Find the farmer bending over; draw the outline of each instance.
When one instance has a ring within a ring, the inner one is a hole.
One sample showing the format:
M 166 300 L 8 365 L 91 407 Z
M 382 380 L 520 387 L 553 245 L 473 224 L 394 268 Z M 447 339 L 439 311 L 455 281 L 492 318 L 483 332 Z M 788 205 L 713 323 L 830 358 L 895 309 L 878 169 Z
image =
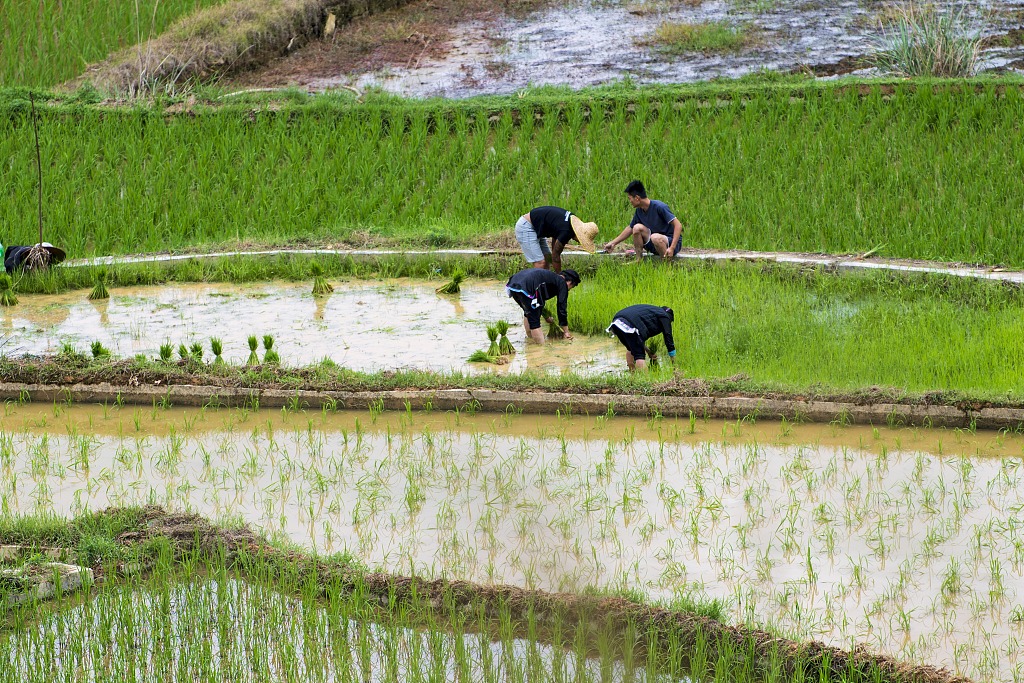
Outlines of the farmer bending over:
M 628 199 L 635 212 L 629 226 L 613 240 L 604 246 L 604 252 L 610 252 L 620 243 L 632 237 L 637 260 L 641 260 L 644 250 L 661 256 L 666 260 L 674 258 L 680 249 L 682 228 L 681 223 L 664 202 L 649 199 L 642 183 L 638 179 L 629 183 L 625 190 Z
M 646 341 L 662 333 L 669 357 L 674 358 L 676 354 L 672 333 L 672 325 L 674 314 L 671 308 L 644 304 L 637 304 L 618 311 L 606 331 L 613 333 L 626 348 L 626 362 L 630 371 L 646 369 Z
M 541 268 L 530 268 L 519 271 L 509 279 L 506 286 L 507 294 L 524 310 L 524 326 L 528 339 L 540 344 L 544 343 L 544 335 L 540 327 L 540 322 L 546 300 L 556 299 L 556 306 L 558 322 L 564 333 L 566 339 L 572 339 L 567 323 L 567 300 L 569 291 L 580 283 L 580 276 L 574 269 L 566 269 L 558 273 Z
M 591 253 L 596 251 L 595 240 L 599 231 L 596 223 L 586 223 L 567 210 L 553 206 L 544 206 L 533 209 L 518 220 L 515 227 L 515 235 L 522 248 L 527 260 L 536 268 L 546 268 L 549 260 L 555 272 L 561 272 L 561 253 L 570 240 L 575 239 L 583 249 Z M 552 242 L 549 248 L 548 239 Z

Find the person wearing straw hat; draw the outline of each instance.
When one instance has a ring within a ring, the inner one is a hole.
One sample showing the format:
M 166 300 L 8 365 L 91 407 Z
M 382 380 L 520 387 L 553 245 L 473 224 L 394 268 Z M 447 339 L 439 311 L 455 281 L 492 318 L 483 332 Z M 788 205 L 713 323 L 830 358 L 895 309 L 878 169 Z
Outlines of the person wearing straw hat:
M 10 245 L 4 251 L 1 244 L 0 248 L 4 254 L 4 267 L 7 274 L 12 274 L 15 270 L 23 268 L 32 269 L 34 261 L 30 256 L 34 253 L 45 253 L 44 259 L 45 263 L 44 267 L 58 264 L 66 258 L 65 251 L 47 242 L 42 242 L 31 246 L 20 246 Z
M 669 357 L 674 360 L 676 353 L 672 332 L 672 324 L 674 320 L 674 313 L 671 308 L 646 304 L 636 304 L 618 311 L 606 331 L 614 335 L 626 349 L 626 361 L 629 371 L 646 369 L 646 341 L 660 334 L 662 335 Z
M 636 255 L 638 262 L 643 256 L 644 251 L 660 256 L 667 260 L 673 259 L 681 248 L 682 224 L 665 202 L 648 199 L 644 185 L 638 180 L 633 180 L 627 185 L 625 192 L 630 203 L 634 210 L 634 215 L 628 227 L 613 240 L 607 243 L 603 250 L 610 253 L 620 243 L 632 237 Z
M 518 220 L 515 227 L 515 235 L 523 250 L 526 259 L 536 268 L 546 268 L 549 261 L 553 270 L 558 273 L 562 270 L 561 253 L 570 240 L 576 240 L 584 250 L 594 254 L 596 250 L 595 242 L 598 232 L 598 226 L 592 222 L 584 222 L 571 212 L 562 208 L 553 206 L 541 206 L 533 209 Z
M 565 339 L 572 339 L 567 320 L 567 304 L 569 291 L 580 284 L 581 277 L 574 269 L 566 269 L 557 273 L 541 268 L 527 268 L 513 275 L 506 284 L 506 293 L 520 306 L 524 314 L 523 322 L 528 341 L 544 344 L 545 338 L 540 323 L 546 301 L 552 299 L 556 299 L 556 314 Z

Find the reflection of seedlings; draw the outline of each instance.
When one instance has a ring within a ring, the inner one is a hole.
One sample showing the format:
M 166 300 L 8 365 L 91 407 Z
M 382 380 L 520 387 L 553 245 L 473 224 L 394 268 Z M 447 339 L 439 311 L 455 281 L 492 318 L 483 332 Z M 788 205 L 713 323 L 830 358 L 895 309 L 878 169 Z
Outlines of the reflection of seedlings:
M 723 20 L 704 23 L 664 22 L 656 29 L 653 36 L 638 39 L 637 44 L 648 47 L 667 54 L 676 55 L 698 52 L 709 53 L 727 53 L 740 51 L 757 43 L 756 35 L 746 27 L 733 25 L 729 22 Z
M 257 354 L 258 340 L 255 335 L 250 335 L 247 341 L 250 352 L 246 365 L 253 366 L 259 365 L 259 359 Z

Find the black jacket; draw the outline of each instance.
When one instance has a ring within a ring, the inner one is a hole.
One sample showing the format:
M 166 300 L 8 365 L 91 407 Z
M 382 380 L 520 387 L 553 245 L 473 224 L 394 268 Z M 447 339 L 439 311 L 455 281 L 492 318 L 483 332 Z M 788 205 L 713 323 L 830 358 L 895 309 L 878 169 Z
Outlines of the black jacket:
M 558 324 L 563 327 L 567 327 L 567 307 L 568 287 L 564 278 L 559 274 L 549 270 L 540 268 L 530 268 L 517 272 L 508 281 L 506 286 L 512 290 L 523 292 L 526 296 L 538 298 L 541 309 L 547 300 L 556 299 L 556 304 Z
M 663 307 L 644 304 L 638 304 L 619 310 L 612 319 L 621 319 L 637 330 L 644 341 L 663 333 L 665 345 L 668 351 L 674 351 L 675 349 L 672 333 L 672 320 Z

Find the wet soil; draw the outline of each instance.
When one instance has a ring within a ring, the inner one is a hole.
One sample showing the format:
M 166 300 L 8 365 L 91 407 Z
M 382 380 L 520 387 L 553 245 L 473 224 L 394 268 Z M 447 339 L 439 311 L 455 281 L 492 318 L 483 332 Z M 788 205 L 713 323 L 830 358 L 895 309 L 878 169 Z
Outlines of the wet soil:
M 669 601 L 678 589 L 728 600 L 730 620 L 770 622 L 791 633 L 847 648 L 858 642 L 909 661 L 937 662 L 987 680 L 1003 680 L 1024 654 L 1016 652 L 993 664 L 982 653 L 1006 650 L 1018 630 L 1010 615 L 1023 595 L 1021 543 L 1022 437 L 992 432 L 793 425 L 769 421 L 724 421 L 410 412 L 352 413 L 68 406 L 61 404 L 6 406 L 0 443 L 1 494 L 12 512 L 74 514 L 82 510 L 155 501 L 173 509 L 240 520 L 291 543 L 329 553 L 343 549 L 384 572 L 496 585 L 490 592 L 569 591 L 626 586 Z M 197 542 L 189 514 L 176 513 L 123 540 L 140 541 L 153 534 L 168 534 L 184 545 Z M 231 538 L 235 548 L 253 548 L 258 542 L 244 528 Z M 201 547 L 213 548 L 219 533 L 209 525 L 198 530 Z M 382 587 L 394 578 L 378 574 Z
M 521 311 L 505 294 L 502 282 L 474 280 L 464 283 L 460 295 L 440 295 L 435 292 L 438 282 L 399 280 L 379 282 L 351 281 L 336 283 L 333 295 L 313 297 L 310 283 L 204 284 L 113 289 L 109 300 L 89 301 L 85 290 L 57 295 L 22 295 L 18 306 L 0 310 L 0 331 L 13 337 L 6 354 L 54 354 L 66 343 L 88 354 L 92 342 L 99 341 L 116 356 L 128 357 L 140 354 L 155 360 L 163 343 L 173 344 L 176 359 L 178 344 L 202 343 L 207 361 L 211 361 L 210 337 L 222 338 L 225 362 L 241 365 L 248 360 L 247 335 L 273 335 L 275 349 L 287 365 L 309 365 L 327 358 L 348 369 L 366 371 L 409 369 L 444 371 L 517 373 L 527 369 L 556 373 L 568 370 L 581 374 L 609 372 L 624 364 L 619 344 L 612 338 L 578 336 L 571 340 L 554 340 L 544 346 L 526 345 Z M 509 335 L 518 352 L 501 364 L 465 362 L 475 350 L 489 348 L 485 327 L 503 318 L 511 324 Z
M 800 0 L 673 2 L 657 0 L 586 0 L 557 4 L 530 12 L 505 12 L 499 5 L 467 0 L 423 0 L 394 11 L 357 20 L 327 40 L 315 42 L 267 68 L 242 75 L 234 82 L 239 87 L 299 86 L 315 91 L 345 86 L 357 88 L 376 87 L 408 96 L 462 97 L 488 93 L 510 93 L 529 86 L 562 85 L 578 88 L 629 79 L 637 83 L 672 83 L 741 76 L 765 71 L 805 73 L 827 78 L 850 73 L 872 75 L 863 62 L 896 17 L 893 4 L 873 1 L 828 3 Z M 966 6 L 984 40 L 980 70 L 1012 70 L 1024 54 L 1019 36 L 1024 17 L 1020 0 L 992 0 Z M 703 51 L 672 57 L 655 46 L 643 46 L 662 22 L 702 23 L 725 21 L 759 37 L 751 46 L 729 55 Z M 938 2 L 943 9 L 963 3 Z

